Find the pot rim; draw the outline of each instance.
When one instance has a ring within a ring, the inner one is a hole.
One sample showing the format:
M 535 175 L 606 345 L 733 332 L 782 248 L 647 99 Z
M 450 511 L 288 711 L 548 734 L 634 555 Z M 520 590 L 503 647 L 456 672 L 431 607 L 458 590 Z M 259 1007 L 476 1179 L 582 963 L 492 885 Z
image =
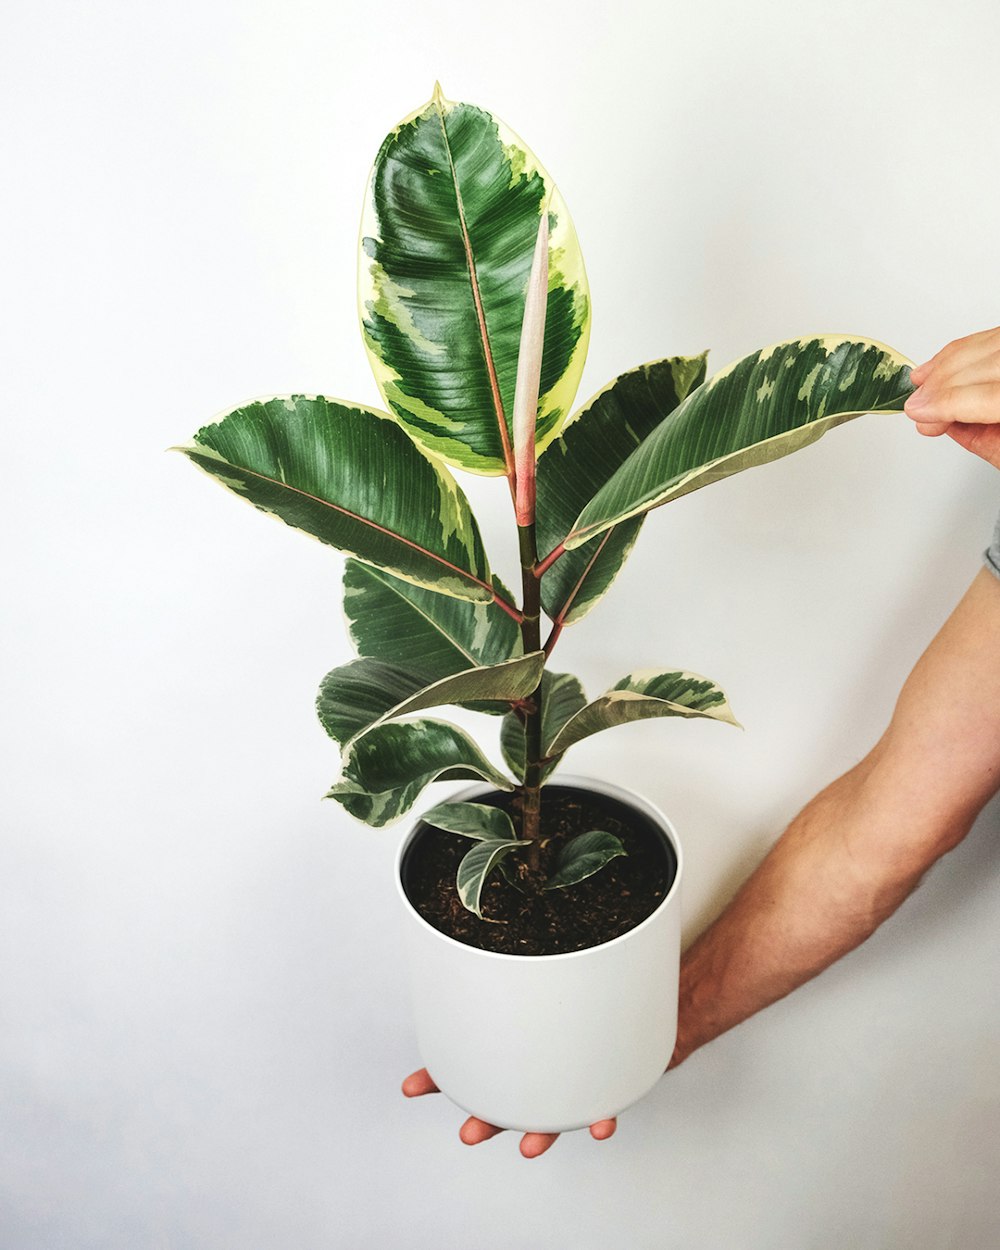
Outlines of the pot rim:
M 414 907 L 403 888 L 401 869 L 403 858 L 422 821 L 421 816 L 401 841 L 395 857 L 395 887 L 404 907 L 423 929 L 446 944 L 468 953 L 470 957 L 481 956 L 490 960 L 511 961 L 563 961 L 577 959 L 597 951 L 603 951 L 623 943 L 652 923 L 679 892 L 683 868 L 683 856 L 676 830 L 661 810 L 647 798 L 627 788 L 600 779 L 570 774 L 561 776 L 552 784 L 573 786 L 603 794 L 639 808 L 658 825 L 661 833 L 670 844 L 676 858 L 676 871 L 670 887 L 655 909 L 641 922 L 616 938 L 574 951 L 535 955 L 527 955 L 483 950 L 467 943 L 460 942 L 431 925 Z M 454 801 L 465 800 L 488 792 L 497 792 L 499 788 L 485 781 L 473 785 L 451 796 Z

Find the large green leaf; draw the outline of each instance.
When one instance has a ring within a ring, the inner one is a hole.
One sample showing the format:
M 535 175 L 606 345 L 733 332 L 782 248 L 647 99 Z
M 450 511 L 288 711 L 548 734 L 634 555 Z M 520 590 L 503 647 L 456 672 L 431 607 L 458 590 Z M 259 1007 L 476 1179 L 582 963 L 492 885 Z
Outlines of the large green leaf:
M 489 762 L 471 739 L 454 725 L 429 719 L 406 722 L 390 722 L 379 726 L 350 745 L 345 753 L 342 777 L 326 795 L 338 802 L 354 817 L 378 828 L 397 819 L 409 809 L 425 786 L 435 780 L 485 779 L 501 790 L 513 790 L 513 784 Z
M 543 755 L 551 754 L 548 746 L 568 719 L 587 705 L 585 690 L 577 677 L 572 675 L 545 670 L 542 676 L 542 733 Z M 501 750 L 506 763 L 519 780 L 523 779 L 525 763 L 525 733 L 523 721 L 513 711 L 505 716 L 501 726 Z M 552 764 L 545 769 L 543 776 L 547 776 L 556 766 Z
M 346 562 L 344 577 L 344 607 L 352 640 L 360 655 L 393 662 L 424 675 L 428 682 L 471 667 L 501 663 L 521 653 L 521 634 L 515 621 L 494 603 L 477 603 L 426 590 L 351 559 Z M 512 596 L 496 577 L 493 584 L 499 596 L 509 602 Z
M 446 100 L 437 88 L 432 100 L 402 121 L 384 141 L 376 159 L 365 198 L 359 269 L 359 301 L 365 345 L 384 400 L 417 441 L 452 463 L 486 475 L 510 472 L 511 422 L 519 341 L 527 281 L 541 213 L 547 204 L 549 214 L 549 285 L 537 431 L 539 450 L 552 438 L 570 410 L 583 366 L 589 332 L 589 295 L 578 241 L 565 203 L 534 155 L 501 121 L 478 107 Z
M 494 596 L 488 565 L 476 522 L 463 492 L 445 467 L 422 452 L 388 415 L 322 397 L 294 396 L 251 402 L 199 431 L 191 444 L 179 448 L 198 466 L 258 508 L 313 536 L 415 584 L 464 599 L 490 601 Z
M 317 700 L 317 713 L 328 733 L 338 742 L 345 743 L 389 720 L 414 712 L 452 704 L 485 701 L 508 705 L 531 694 L 538 687 L 545 661 L 544 652 L 539 651 L 494 666 L 470 668 L 427 685 L 421 675 L 384 661 L 364 657 L 333 670 L 323 679 Z
M 537 464 L 537 529 L 539 552 L 546 555 L 567 534 L 577 516 L 628 457 L 705 377 L 707 352 L 693 357 L 673 357 L 642 365 L 621 375 L 576 412 Z M 553 621 L 568 625 L 582 618 L 603 597 L 631 549 L 643 521 L 641 515 L 613 528 L 563 556 L 542 576 L 542 604 Z
M 651 670 L 641 670 L 629 674 L 603 695 L 583 708 L 565 722 L 547 749 L 547 755 L 561 753 L 580 740 L 609 728 L 643 719 L 662 717 L 704 717 L 738 725 L 722 690 L 709 680 L 687 672 Z
M 641 444 L 583 510 L 563 540 L 567 549 L 577 548 L 613 526 L 699 488 L 743 470 L 778 459 L 817 440 L 831 428 L 869 412 L 897 412 L 914 388 L 909 379 L 910 361 L 892 349 L 867 339 L 832 335 L 788 341 L 757 351 L 733 363 L 692 392 Z

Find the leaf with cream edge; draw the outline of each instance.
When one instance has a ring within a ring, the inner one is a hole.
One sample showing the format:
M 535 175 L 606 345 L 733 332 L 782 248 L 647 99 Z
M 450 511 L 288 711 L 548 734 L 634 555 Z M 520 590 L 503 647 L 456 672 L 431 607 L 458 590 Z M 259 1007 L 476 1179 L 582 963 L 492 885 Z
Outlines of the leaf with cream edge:
M 570 674 L 556 673 L 546 670 L 542 677 L 542 752 L 544 757 L 553 754 L 546 744 L 551 742 L 567 720 L 586 706 L 587 700 L 584 689 L 578 678 Z M 501 725 L 501 750 L 505 761 L 518 780 L 523 780 L 525 752 L 525 731 L 523 721 L 512 711 L 506 715 Z M 556 765 L 552 762 L 543 769 L 543 779 L 553 771 Z
M 553 872 L 544 888 L 548 890 L 570 887 L 592 876 L 614 858 L 628 854 L 619 838 L 607 832 L 594 830 L 575 836 L 562 846 L 557 856 Z
M 539 550 L 544 556 L 558 544 L 582 510 L 627 458 L 705 377 L 707 352 L 692 357 L 676 356 L 638 366 L 619 376 L 570 418 L 559 437 L 549 447 L 537 464 L 537 529 Z M 640 516 L 628 520 L 564 555 L 542 576 L 541 592 L 544 609 L 559 627 L 580 620 L 605 594 L 631 550 L 644 518 Z
M 346 561 L 344 576 L 344 608 L 350 636 L 360 656 L 394 662 L 434 680 L 468 668 L 500 663 L 522 654 L 521 634 L 516 622 L 495 603 L 479 603 L 450 597 L 414 585 L 352 559 Z M 501 599 L 510 603 L 512 596 L 497 577 L 492 578 L 495 592 Z
M 710 680 L 693 673 L 650 669 L 631 672 L 613 687 L 567 720 L 547 748 L 547 754 L 556 755 L 585 738 L 609 728 L 639 720 L 661 717 L 708 718 L 741 727 L 734 717 L 723 691 Z
M 870 412 L 902 412 L 902 403 L 915 388 L 909 380 L 910 361 L 889 347 L 868 339 L 827 335 L 780 342 L 738 360 L 697 388 L 639 446 L 582 511 L 562 542 L 566 549 L 575 549 L 619 523 L 740 471 L 781 458 L 812 443 L 833 427 Z
M 445 467 L 419 449 L 389 415 L 323 397 L 292 396 L 251 402 L 199 431 L 191 444 L 179 448 L 201 469 L 260 509 L 322 541 L 415 584 L 455 597 L 486 602 L 496 599 L 484 548 L 466 497 Z
M 581 252 L 566 205 L 534 155 L 502 121 L 476 106 L 446 100 L 437 86 L 432 100 L 403 120 L 385 139 L 377 156 L 365 196 L 359 263 L 359 306 L 364 342 L 375 377 L 387 406 L 417 441 L 450 463 L 481 474 L 513 477 L 512 414 L 524 296 L 543 206 L 548 206 L 550 228 L 546 328 L 537 425 L 538 450 L 554 437 L 571 409 L 584 363 L 590 327 L 590 301 Z
M 430 708 L 473 701 L 488 701 L 508 705 L 531 694 L 539 683 L 545 659 L 543 652 L 539 651 L 495 666 L 470 668 L 427 685 L 420 675 L 380 660 L 360 659 L 333 670 L 323 679 L 317 700 L 317 712 L 328 733 L 339 742 L 348 745 L 387 721 Z
M 467 909 L 482 920 L 481 901 L 482 890 L 489 875 L 512 851 L 524 848 L 530 844 L 522 840 L 500 841 L 492 839 L 478 842 L 463 858 L 458 867 L 456 878 L 456 885 L 460 900 Z
M 424 813 L 421 818 L 428 825 L 477 840 L 493 840 L 508 841 L 517 839 L 514 827 L 509 815 L 498 807 L 468 802 L 446 802 L 437 805 Z
M 436 780 L 484 779 L 500 790 L 513 790 L 513 783 L 490 763 L 471 739 L 455 725 L 431 719 L 422 719 L 408 722 L 390 722 L 379 726 L 353 743 L 345 753 L 342 777 L 325 796 L 337 801 L 354 817 L 372 826 L 381 827 L 397 819 L 409 810 L 425 786 Z

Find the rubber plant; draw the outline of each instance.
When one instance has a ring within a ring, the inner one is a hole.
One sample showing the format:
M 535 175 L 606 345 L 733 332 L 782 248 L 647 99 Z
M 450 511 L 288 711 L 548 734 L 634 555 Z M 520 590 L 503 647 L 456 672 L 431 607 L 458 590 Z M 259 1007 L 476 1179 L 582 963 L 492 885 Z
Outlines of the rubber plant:
M 470 839 L 456 882 L 463 905 L 478 915 L 484 882 L 498 868 L 512 885 L 528 891 L 565 888 L 598 871 L 624 848 L 612 834 L 592 829 L 564 844 L 553 864 L 542 853 L 539 822 L 543 783 L 574 743 L 599 732 L 648 717 L 702 717 L 736 724 L 725 695 L 713 681 L 676 668 L 634 669 L 591 702 L 577 677 L 548 668 L 562 629 L 581 620 L 610 588 L 650 511 L 709 484 L 801 449 L 833 428 L 867 412 L 898 412 L 911 390 L 908 359 L 880 343 L 857 336 L 807 336 L 756 350 L 706 380 L 706 354 L 670 356 L 631 368 L 573 411 L 589 338 L 590 300 L 581 251 L 566 204 L 535 156 L 498 118 L 476 106 L 446 100 L 437 86 L 432 99 L 394 128 L 381 145 L 368 183 L 361 229 L 358 297 L 364 343 L 385 409 L 321 396 L 292 395 L 249 402 L 201 429 L 182 450 L 217 481 L 282 521 L 346 553 L 345 609 L 359 658 L 326 674 L 317 699 L 320 721 L 342 750 L 342 774 L 328 794 L 359 820 L 380 827 L 404 815 L 430 781 L 479 778 L 515 795 L 510 814 L 485 804 L 446 802 L 423 814 L 424 822 Z M 519 597 L 492 573 L 476 520 L 451 468 L 507 479 L 522 566 Z M 465 732 L 444 720 L 409 714 L 455 704 L 502 716 L 501 745 L 510 776 L 499 770 Z

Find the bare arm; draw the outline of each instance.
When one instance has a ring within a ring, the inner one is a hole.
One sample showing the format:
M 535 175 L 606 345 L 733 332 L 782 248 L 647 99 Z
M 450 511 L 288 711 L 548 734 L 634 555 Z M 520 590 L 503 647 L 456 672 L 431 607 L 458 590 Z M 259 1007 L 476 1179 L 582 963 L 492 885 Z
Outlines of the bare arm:
M 682 959 L 678 1042 L 671 1066 L 676 1066 L 694 1050 L 796 988 L 865 940 L 910 894 L 930 866 L 964 837 L 984 805 L 1000 786 L 1000 581 L 983 569 L 915 667 L 901 693 L 889 729 L 863 761 L 816 796 L 796 818 L 719 919 L 688 950 Z

